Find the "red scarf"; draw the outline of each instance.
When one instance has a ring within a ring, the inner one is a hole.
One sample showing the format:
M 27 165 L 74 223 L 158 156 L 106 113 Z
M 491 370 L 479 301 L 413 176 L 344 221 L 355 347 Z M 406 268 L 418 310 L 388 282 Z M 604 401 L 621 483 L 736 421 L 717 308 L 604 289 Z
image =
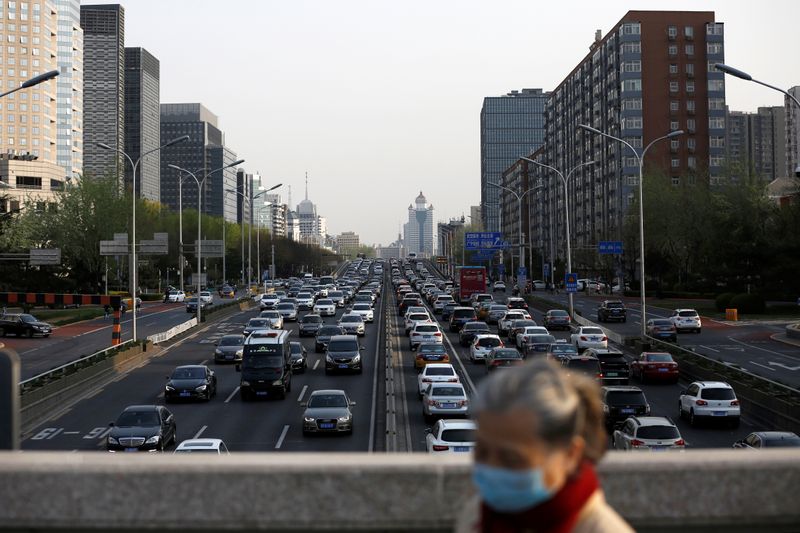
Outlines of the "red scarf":
M 517 533 L 524 532 L 547 533 L 569 533 L 574 527 L 585 504 L 600 486 L 593 465 L 585 461 L 578 470 L 552 498 L 530 509 L 517 513 L 500 513 L 492 509 L 485 504 L 481 504 L 481 521 L 480 532 L 485 533 Z

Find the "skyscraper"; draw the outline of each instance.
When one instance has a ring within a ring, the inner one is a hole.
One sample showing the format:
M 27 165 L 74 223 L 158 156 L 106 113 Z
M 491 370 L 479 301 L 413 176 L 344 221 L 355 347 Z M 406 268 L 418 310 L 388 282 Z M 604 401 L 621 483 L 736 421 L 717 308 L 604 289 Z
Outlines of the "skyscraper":
M 75 177 L 83 173 L 83 62 L 84 51 L 83 32 L 80 23 L 80 0 L 55 0 L 58 13 L 58 27 L 57 32 L 58 50 L 57 54 L 59 74 L 57 80 L 57 163 L 64 168 L 64 176 Z
M 321 247 L 324 245 L 327 228 L 325 218 L 318 215 L 316 206 L 308 197 L 308 178 L 306 174 L 305 193 L 305 198 L 297 206 L 296 212 L 299 220 L 299 225 L 300 241 L 309 244 L 313 244 Z
M 785 122 L 786 154 L 786 164 L 785 168 L 786 176 L 795 176 L 797 171 L 800 166 L 800 109 L 794 101 L 787 97 L 784 97 Z M 791 87 L 788 92 L 798 99 L 800 99 L 800 86 Z
M 726 134 L 727 155 L 731 177 L 742 178 L 752 174 L 766 182 L 770 182 L 783 176 L 787 159 L 786 119 L 784 107 L 777 106 L 773 107 L 759 107 L 756 113 L 748 113 L 729 111 L 727 115 Z
M 417 253 L 419 256 L 430 257 L 436 253 L 436 241 L 435 230 L 433 221 L 434 211 L 433 205 L 426 206 L 427 201 L 421 190 L 420 193 L 415 200 L 415 204 L 408 207 L 408 221 L 404 226 L 404 241 L 405 247 L 408 253 Z
M 500 184 L 503 172 L 521 156 L 530 153 L 542 145 L 544 141 L 545 127 L 544 112 L 548 93 L 543 93 L 541 89 L 522 89 L 522 91 L 512 91 L 505 96 L 484 98 L 480 116 L 481 170 L 481 205 L 483 228 L 487 231 L 499 231 L 499 189 L 489 183 Z
M 144 153 L 157 149 L 160 145 L 160 61 L 143 48 L 125 48 L 125 150 L 135 162 Z M 160 151 L 154 151 L 143 158 L 137 170 L 136 192 L 139 197 L 157 202 L 160 201 Z M 131 184 L 132 170 L 129 165 L 125 165 L 125 185 Z
M 226 193 L 225 190 L 235 189 L 237 185 L 237 172 L 235 168 L 230 167 L 214 173 L 207 178 L 205 187 L 206 195 L 203 200 L 203 212 L 211 216 L 224 217 L 224 221 L 233 222 L 237 221 L 237 202 L 231 193 Z M 211 146 L 207 148 L 208 156 L 208 167 L 203 174 L 225 167 L 237 161 L 237 154 L 229 148 L 224 146 Z M 202 179 L 202 175 L 198 174 L 198 179 Z
M 110 172 L 119 177 L 120 181 L 124 179 L 122 158 L 116 151 L 99 148 L 97 143 L 103 143 L 113 148 L 125 149 L 125 118 L 124 114 L 125 88 L 124 8 L 117 4 L 101 5 L 81 5 L 80 20 L 84 35 L 84 78 L 83 167 L 85 173 L 100 177 Z

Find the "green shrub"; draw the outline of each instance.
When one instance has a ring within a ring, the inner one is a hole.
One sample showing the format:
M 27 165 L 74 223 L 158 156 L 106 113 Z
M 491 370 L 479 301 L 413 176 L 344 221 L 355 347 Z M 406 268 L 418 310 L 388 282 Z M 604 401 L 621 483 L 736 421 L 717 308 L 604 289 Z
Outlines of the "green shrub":
M 717 310 L 721 312 L 730 307 L 731 301 L 734 297 L 735 293 L 730 292 L 726 292 L 717 296 L 715 300 L 715 305 Z
M 730 301 L 730 307 L 737 309 L 739 313 L 750 314 L 763 314 L 766 308 L 764 298 L 759 294 L 752 294 L 742 293 L 734 296 Z

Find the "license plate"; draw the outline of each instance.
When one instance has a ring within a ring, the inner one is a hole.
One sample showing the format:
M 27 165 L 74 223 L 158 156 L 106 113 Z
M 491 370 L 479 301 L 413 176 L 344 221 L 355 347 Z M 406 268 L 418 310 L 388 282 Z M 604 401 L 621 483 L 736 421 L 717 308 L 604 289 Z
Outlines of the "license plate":
M 669 369 L 665 368 L 660 368 L 659 367 L 658 372 L 668 372 Z
M 225 359 L 230 360 L 234 359 L 234 356 L 232 355 L 226 355 Z
M 618 375 L 618 373 L 614 372 L 609 372 L 605 374 L 607 375 L 605 376 L 610 377 L 617 377 Z
M 346 364 L 342 364 L 338 365 L 338 368 L 341 369 L 347 369 L 348 367 L 348 365 Z
M 137 452 L 138 450 L 138 448 L 126 448 L 125 447 L 124 452 Z
M 453 448 L 455 452 L 469 452 L 471 448 L 466 446 L 457 446 Z
M 724 411 L 713 411 L 712 414 L 714 416 L 726 416 L 728 412 Z
M 331 423 L 322 423 L 319 425 L 320 429 L 331 429 L 335 428 L 335 424 Z
M 426 356 L 423 358 L 427 361 L 436 361 L 440 360 L 440 357 L 436 356 Z
M 192 394 L 190 392 L 186 391 L 182 391 L 181 393 L 180 391 L 180 396 L 183 397 L 188 397 Z
M 423 339 L 427 341 L 432 340 L 435 338 L 432 336 L 424 336 Z
M 628 408 L 624 409 L 620 409 L 621 413 L 626 414 L 630 414 L 635 412 L 635 410 L 631 408 Z
M 666 447 L 662 446 L 651 446 L 650 450 L 651 449 L 653 451 L 665 451 L 666 449 Z
M 267 391 L 256 391 L 256 395 L 259 396 L 267 396 Z
M 441 404 L 442 409 L 443 408 L 451 409 L 456 407 L 456 404 L 452 403 L 445 403 Z

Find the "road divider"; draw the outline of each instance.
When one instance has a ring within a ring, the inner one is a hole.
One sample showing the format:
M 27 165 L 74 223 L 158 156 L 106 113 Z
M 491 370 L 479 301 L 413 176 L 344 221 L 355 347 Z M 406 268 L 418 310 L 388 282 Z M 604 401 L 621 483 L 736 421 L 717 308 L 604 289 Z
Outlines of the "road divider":
M 147 337 L 147 340 L 154 345 L 164 342 L 194 327 L 198 324 L 196 316 L 191 319 L 175 326 L 166 331 L 152 335 Z

